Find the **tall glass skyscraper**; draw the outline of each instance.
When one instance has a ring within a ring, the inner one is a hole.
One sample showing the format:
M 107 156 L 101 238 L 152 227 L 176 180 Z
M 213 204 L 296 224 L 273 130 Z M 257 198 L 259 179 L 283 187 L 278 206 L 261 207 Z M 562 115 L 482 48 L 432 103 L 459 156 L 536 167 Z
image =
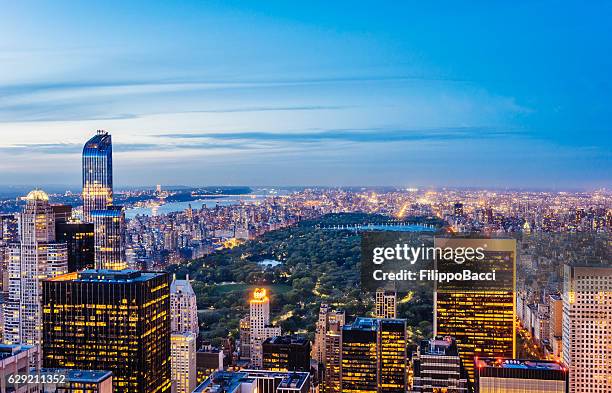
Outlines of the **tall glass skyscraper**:
M 124 211 L 122 206 L 109 206 L 104 210 L 95 210 L 91 212 L 91 217 L 94 225 L 95 263 L 96 269 L 120 270 L 127 268 L 125 252 L 125 218 Z
M 93 137 L 84 145 L 82 159 L 83 181 L 83 216 L 85 222 L 92 222 L 91 212 L 95 210 L 103 210 L 112 204 L 113 196 L 112 165 L 112 146 L 111 135 L 104 131 L 98 130 L 96 135 Z

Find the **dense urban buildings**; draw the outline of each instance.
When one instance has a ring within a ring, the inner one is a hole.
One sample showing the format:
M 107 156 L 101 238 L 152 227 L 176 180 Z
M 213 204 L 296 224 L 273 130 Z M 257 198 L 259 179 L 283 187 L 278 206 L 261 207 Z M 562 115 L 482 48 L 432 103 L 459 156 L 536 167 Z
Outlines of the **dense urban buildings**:
M 475 393 L 502 393 L 519 392 L 542 393 L 568 393 L 568 371 L 566 367 L 556 362 L 541 360 L 522 360 L 499 358 L 477 358 L 475 362 Z
M 612 391 L 612 267 L 597 266 L 586 264 L 569 264 L 564 266 L 563 297 L 563 324 L 562 328 L 563 344 L 562 359 L 569 369 L 569 385 L 571 393 L 602 393 Z
M 169 276 L 164 273 L 147 273 L 130 270 L 117 271 L 103 270 L 86 270 L 79 273 L 70 273 L 45 281 L 43 285 L 43 366 L 49 368 L 72 368 L 86 370 L 104 370 L 113 372 L 115 393 L 128 393 L 171 392 L 170 306 L 169 302 L 170 284 Z
M 9 392 L 18 393 L 38 393 L 38 387 L 33 385 L 25 385 L 17 386 L 8 381 L 9 376 L 19 373 L 23 373 L 32 367 L 33 370 L 38 370 L 40 365 L 36 362 L 32 365 L 32 359 L 38 360 L 40 356 L 39 347 L 30 345 L 18 345 L 10 344 L 8 345 L 0 344 L 0 392 Z
M 500 282 L 491 287 L 483 287 L 484 283 L 479 281 L 479 287 L 455 287 L 450 285 L 442 286 L 438 285 L 434 297 L 434 336 L 451 336 L 456 340 L 460 356 L 471 380 L 474 378 L 474 357 L 499 357 L 514 358 L 516 338 L 515 325 L 515 291 L 516 241 L 512 239 L 487 239 L 443 238 L 437 237 L 434 242 L 435 246 L 443 249 L 447 247 L 457 248 L 462 247 L 484 248 L 484 259 L 478 262 L 482 266 L 493 266 L 499 276 L 505 271 L 508 282 Z
M 98 130 L 96 134 L 84 145 L 82 157 L 82 171 L 83 189 L 82 193 L 83 201 L 83 218 L 85 222 L 93 222 L 91 213 L 96 210 L 105 210 L 108 206 L 112 205 L 113 199 L 112 142 L 111 135 L 104 131 Z
M 25 207 L 19 217 L 19 236 L 20 242 L 12 245 L 10 249 L 9 274 L 9 296 L 4 308 L 4 341 L 13 344 L 41 345 L 42 336 L 42 314 L 40 302 L 42 289 L 42 279 L 51 278 L 67 272 L 67 252 L 66 243 L 56 243 L 54 214 L 47 194 L 41 190 L 34 190 L 27 195 Z
M 466 370 L 463 367 L 455 340 L 451 337 L 437 337 L 427 340 L 422 341 L 416 352 L 412 356 L 412 373 L 413 377 L 412 386 L 409 393 L 430 393 L 435 392 L 458 393 L 468 393 L 469 389 Z

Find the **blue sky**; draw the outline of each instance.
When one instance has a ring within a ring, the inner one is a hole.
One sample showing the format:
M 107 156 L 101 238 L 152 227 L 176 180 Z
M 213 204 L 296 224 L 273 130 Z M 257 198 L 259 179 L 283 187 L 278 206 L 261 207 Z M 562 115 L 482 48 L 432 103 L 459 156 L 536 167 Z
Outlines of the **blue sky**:
M 0 29 L 0 184 L 79 184 L 81 144 L 98 128 L 112 132 L 115 148 L 115 178 L 118 185 L 181 184 L 206 185 L 359 185 L 590 188 L 611 187 L 612 59 L 611 3 L 508 2 L 459 4 L 455 2 L 215 2 L 8 2 L 3 2 Z

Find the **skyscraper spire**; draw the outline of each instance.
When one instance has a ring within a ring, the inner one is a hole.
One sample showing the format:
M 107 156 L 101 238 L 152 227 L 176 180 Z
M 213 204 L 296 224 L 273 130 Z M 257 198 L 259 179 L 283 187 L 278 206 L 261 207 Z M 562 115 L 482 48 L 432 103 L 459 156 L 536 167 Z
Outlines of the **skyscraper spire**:
M 112 204 L 113 197 L 112 154 L 112 144 L 111 135 L 102 130 L 98 130 L 95 135 L 84 145 L 82 159 L 83 195 L 83 216 L 85 222 L 92 222 L 91 212 L 95 210 L 103 210 Z

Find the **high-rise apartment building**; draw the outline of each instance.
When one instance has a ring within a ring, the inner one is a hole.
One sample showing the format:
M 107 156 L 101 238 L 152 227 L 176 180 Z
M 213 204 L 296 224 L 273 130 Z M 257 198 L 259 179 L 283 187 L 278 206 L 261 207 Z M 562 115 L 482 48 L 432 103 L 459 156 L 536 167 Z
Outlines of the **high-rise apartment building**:
M 612 391 L 612 267 L 606 266 L 569 264 L 564 266 L 563 275 L 563 283 L 562 360 L 569 368 L 569 392 L 574 393 L 603 393 Z
M 428 393 L 435 392 L 458 393 L 468 393 L 468 382 L 466 373 L 459 356 L 455 340 L 448 336 L 446 337 L 438 337 L 422 341 L 416 352 L 412 357 L 412 388 L 408 391 L 411 393 Z
M 69 273 L 43 282 L 43 366 L 49 368 L 67 368 L 112 371 L 114 380 L 114 391 L 118 393 L 135 393 L 170 392 L 171 387 L 170 310 L 170 277 L 164 273 L 147 273 L 131 270 L 116 271 L 104 270 L 86 270 L 78 273 Z
M 433 241 L 436 248 L 483 248 L 484 258 L 477 262 L 480 268 L 485 267 L 496 270 L 498 282 L 487 287 L 481 282 L 472 287 L 447 285 L 438 287 L 434 294 L 434 336 L 451 336 L 456 340 L 460 356 L 472 382 L 474 377 L 474 357 L 497 357 L 514 358 L 516 337 L 515 326 L 515 281 L 516 259 L 516 241 L 512 239 L 437 238 Z
M 174 393 L 191 393 L 195 388 L 197 384 L 196 361 L 196 337 L 193 333 L 187 332 L 185 333 L 173 333 L 171 336 L 171 367 L 172 381 L 174 385 Z
M 61 222 L 56 224 L 56 236 L 58 242 L 62 242 L 67 244 L 68 265 L 68 272 L 72 272 L 94 268 L 95 254 L 94 227 L 94 223 L 72 222 Z
M 357 318 L 352 324 L 344 325 L 342 329 L 341 346 L 341 392 L 366 393 L 392 393 L 405 392 L 407 387 L 406 374 L 407 355 L 406 350 L 406 320 L 393 319 Z
M 396 292 L 391 290 L 387 290 L 380 287 L 376 292 L 375 297 L 375 318 L 396 318 L 397 316 L 396 304 L 397 300 Z
M 326 331 L 324 339 L 324 343 L 325 349 L 324 353 L 325 357 L 322 363 L 324 370 L 323 382 L 320 390 L 326 393 L 337 393 L 341 392 L 341 363 L 342 341 L 342 328 L 345 323 L 345 316 L 344 312 L 331 312 L 328 317 Z
M 111 135 L 104 131 L 98 130 L 95 136 L 90 139 L 84 146 L 82 155 L 83 205 L 83 217 L 85 222 L 92 222 L 91 212 L 97 210 L 105 210 L 108 206 L 112 205 L 113 196 L 112 155 L 112 144 Z
M 568 393 L 568 371 L 565 366 L 554 361 L 536 360 L 521 360 L 497 358 L 476 358 L 475 363 L 475 393 L 509 393 L 518 392 L 541 393 Z
M 95 262 L 96 269 L 121 270 L 128 268 L 127 264 L 125 250 L 125 214 L 122 206 L 107 206 L 106 210 L 94 210 L 89 213 L 94 224 Z
M 265 340 L 262 345 L 263 353 L 263 369 L 274 371 L 295 371 L 310 372 L 310 342 L 305 336 L 295 335 L 287 335 L 285 336 L 279 336 L 271 337 Z
M 41 345 L 42 335 L 42 314 L 41 310 L 42 280 L 60 275 L 67 272 L 67 251 L 65 243 L 57 243 L 55 237 L 55 224 L 54 215 L 47 194 L 40 190 L 33 190 L 26 197 L 26 204 L 19 217 L 19 244 L 13 244 L 10 248 L 9 273 L 9 296 L 4 309 L 5 326 L 4 331 L 4 341 L 13 344 Z
M 39 393 L 38 385 L 30 384 L 14 384 L 9 382 L 9 376 L 17 373 L 26 374 L 30 370 L 33 374 L 39 370 L 40 365 L 36 363 L 32 364 L 31 359 L 39 359 L 39 347 L 28 345 L 6 345 L 0 344 L 0 392 L 23 393 Z
M 249 317 L 250 335 L 250 345 L 251 367 L 256 368 L 263 368 L 263 342 L 268 338 L 281 335 L 281 331 L 280 327 L 270 325 L 270 302 L 265 288 L 256 288 L 250 300 L 250 313 Z
M 245 360 L 250 360 L 250 314 L 241 319 L 239 323 L 240 348 L 240 359 Z
M 334 310 L 327 304 L 321 304 L 318 319 L 315 328 L 316 329 L 314 342 L 312 348 L 312 358 L 316 360 L 319 363 L 325 364 L 326 335 L 331 326 L 342 326 L 345 322 L 345 315 L 344 311 Z
M 199 329 L 197 309 L 197 301 L 195 293 L 189 281 L 189 276 L 184 280 L 178 280 L 174 276 L 170 289 L 170 301 L 171 331 L 174 333 L 191 333 L 197 337 L 199 333 Z

